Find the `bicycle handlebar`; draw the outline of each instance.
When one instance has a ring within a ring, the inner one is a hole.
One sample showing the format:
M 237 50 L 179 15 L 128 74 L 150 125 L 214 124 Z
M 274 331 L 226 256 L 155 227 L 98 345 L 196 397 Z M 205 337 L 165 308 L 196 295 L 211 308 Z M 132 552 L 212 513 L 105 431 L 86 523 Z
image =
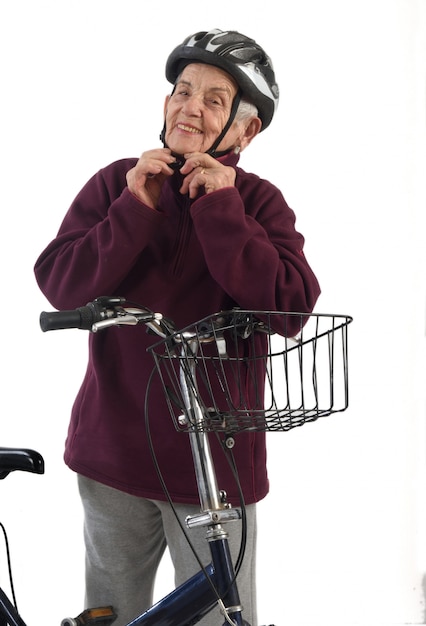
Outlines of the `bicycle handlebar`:
M 173 324 L 159 313 L 155 313 L 145 308 L 124 307 L 125 298 L 118 297 L 101 296 L 84 306 L 72 310 L 56 311 L 49 312 L 43 311 L 40 315 L 40 326 L 43 332 L 52 330 L 69 329 L 73 328 L 95 332 L 114 325 L 136 325 L 140 323 L 144 323 L 159 336 L 164 338 L 174 332 Z
M 164 339 L 173 337 L 178 344 L 192 337 L 196 337 L 199 343 L 209 342 L 214 339 L 221 341 L 221 332 L 232 326 L 237 322 L 238 334 L 245 340 L 254 330 L 273 335 L 274 330 L 258 318 L 247 317 L 248 312 L 236 309 L 227 312 L 223 312 L 200 321 L 193 327 L 181 331 L 177 331 L 175 324 L 160 313 L 155 313 L 149 309 L 139 305 L 123 306 L 127 301 L 124 297 L 101 296 L 86 305 L 72 310 L 55 311 L 49 312 L 43 311 L 40 315 L 40 326 L 43 332 L 52 330 L 69 329 L 75 328 L 90 331 L 94 333 L 112 326 L 135 326 L 139 324 L 144 324 L 158 336 Z
M 40 325 L 43 332 L 51 330 L 76 328 L 86 330 L 92 330 L 94 324 L 108 317 L 108 307 L 122 304 L 122 298 L 108 299 L 99 298 L 84 306 L 71 310 L 49 312 L 43 311 L 40 315 Z

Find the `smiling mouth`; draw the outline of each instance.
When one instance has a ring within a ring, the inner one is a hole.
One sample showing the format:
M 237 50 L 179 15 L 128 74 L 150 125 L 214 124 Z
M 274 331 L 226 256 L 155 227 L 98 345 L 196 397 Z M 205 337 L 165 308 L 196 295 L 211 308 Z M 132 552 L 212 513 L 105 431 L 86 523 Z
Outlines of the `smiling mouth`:
M 192 134 L 202 134 L 202 131 L 196 128 L 182 124 L 177 124 L 177 128 L 186 132 L 188 132 Z

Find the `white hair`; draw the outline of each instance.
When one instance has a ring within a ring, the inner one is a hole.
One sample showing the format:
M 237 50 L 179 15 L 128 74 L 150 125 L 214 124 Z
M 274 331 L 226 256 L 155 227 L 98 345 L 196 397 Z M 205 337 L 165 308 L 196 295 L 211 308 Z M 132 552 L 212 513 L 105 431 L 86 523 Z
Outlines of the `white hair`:
M 239 122 L 254 117 L 258 117 L 258 111 L 257 107 L 247 100 L 243 98 L 240 103 L 235 117 L 235 121 Z

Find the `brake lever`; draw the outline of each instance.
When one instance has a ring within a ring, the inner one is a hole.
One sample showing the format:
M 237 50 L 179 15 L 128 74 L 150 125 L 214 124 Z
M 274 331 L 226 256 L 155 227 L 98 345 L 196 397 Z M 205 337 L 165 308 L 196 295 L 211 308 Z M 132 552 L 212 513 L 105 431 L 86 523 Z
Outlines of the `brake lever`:
M 100 330 L 110 327 L 119 325 L 136 326 L 139 322 L 138 318 L 133 315 L 125 314 L 120 316 L 107 319 L 96 322 L 92 325 L 91 331 L 95 333 Z
M 96 332 L 112 326 L 134 326 L 140 324 L 144 324 L 151 329 L 158 335 L 162 337 L 166 337 L 166 333 L 162 328 L 161 322 L 163 318 L 162 314 L 149 311 L 144 311 L 137 308 L 126 308 L 121 309 L 115 317 L 110 318 L 96 322 L 92 325 L 92 332 Z

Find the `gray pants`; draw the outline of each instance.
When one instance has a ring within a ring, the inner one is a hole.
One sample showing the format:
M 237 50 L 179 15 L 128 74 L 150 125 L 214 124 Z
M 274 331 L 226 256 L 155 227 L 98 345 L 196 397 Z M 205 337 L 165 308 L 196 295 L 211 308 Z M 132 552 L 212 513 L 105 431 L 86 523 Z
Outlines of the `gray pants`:
M 86 551 L 86 607 L 113 605 L 119 616 L 112 626 L 125 626 L 152 605 L 154 584 L 158 567 L 167 545 L 175 570 L 175 584 L 179 585 L 197 572 L 200 568 L 182 532 L 168 503 L 146 499 L 130 495 L 79 475 L 79 488 L 84 510 L 84 532 Z M 256 505 L 248 505 L 247 510 L 247 520 L 248 526 L 245 558 L 237 580 L 241 602 L 244 608 L 243 617 L 253 626 L 257 626 L 255 577 L 256 531 Z M 205 528 L 188 530 L 189 537 L 204 565 L 211 562 Z M 226 524 L 234 564 L 239 551 L 241 538 L 241 521 Z M 200 626 L 222 626 L 224 619 L 217 606 L 199 622 Z M 200 512 L 200 506 L 176 504 L 179 520 L 185 521 L 186 516 Z

